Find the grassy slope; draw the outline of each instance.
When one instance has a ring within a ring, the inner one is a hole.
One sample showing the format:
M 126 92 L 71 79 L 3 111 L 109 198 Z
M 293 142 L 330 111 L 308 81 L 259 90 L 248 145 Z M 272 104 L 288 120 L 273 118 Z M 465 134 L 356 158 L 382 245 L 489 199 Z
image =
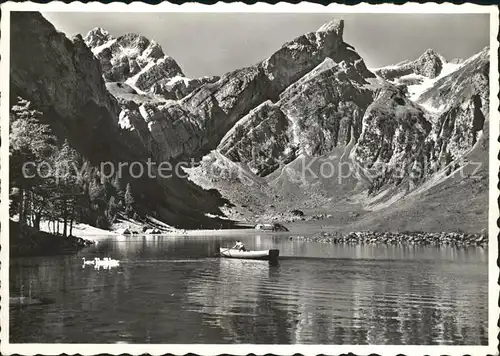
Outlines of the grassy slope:
M 487 227 L 488 203 L 488 184 L 486 178 L 479 181 L 471 179 L 466 179 L 457 184 L 448 182 L 432 188 L 420 196 L 410 197 L 399 202 L 380 212 L 372 212 L 365 218 L 346 226 L 345 230 L 405 231 L 452 231 L 479 232 Z
M 332 218 L 318 221 L 294 223 L 289 226 L 292 232 L 299 233 L 309 233 L 321 231 L 334 231 L 343 232 L 368 230 L 381 231 L 451 231 L 480 232 L 488 227 L 488 168 L 488 122 L 485 122 L 485 134 L 473 148 L 463 156 L 463 162 L 470 162 L 463 165 L 462 172 L 456 171 L 442 180 L 432 176 L 433 181 L 428 182 L 413 193 L 383 209 L 375 211 L 364 210 L 362 204 L 354 204 L 346 200 L 335 205 L 314 211 L 331 214 Z
M 450 181 L 436 186 L 417 196 L 408 197 L 380 211 L 365 211 L 361 205 L 341 204 L 325 209 L 315 209 L 314 213 L 320 212 L 333 215 L 328 219 L 305 222 L 294 222 L 287 225 L 291 232 L 301 234 L 321 232 L 338 232 L 343 233 L 353 231 L 425 231 L 429 232 L 446 231 L 480 232 L 488 227 L 488 181 L 486 177 L 481 180 L 466 179 L 457 184 Z

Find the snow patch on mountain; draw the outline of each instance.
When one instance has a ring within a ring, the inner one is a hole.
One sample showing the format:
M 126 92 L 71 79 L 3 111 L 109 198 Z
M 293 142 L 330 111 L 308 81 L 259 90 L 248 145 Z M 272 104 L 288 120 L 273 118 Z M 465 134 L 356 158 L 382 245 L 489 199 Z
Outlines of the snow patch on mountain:
M 431 87 L 423 91 L 416 99 L 419 105 L 427 109 L 430 113 L 439 114 L 451 106 L 456 106 L 457 103 L 468 98 L 474 92 L 480 93 L 487 102 L 487 96 L 484 89 L 487 85 L 487 68 L 489 61 L 489 47 L 474 55 L 458 64 L 449 63 L 446 73 L 445 73 L 434 80 Z
M 424 92 L 433 87 L 438 80 L 454 72 L 463 66 L 465 62 L 458 63 L 456 62 L 449 62 L 441 55 L 433 50 L 428 50 L 415 61 L 410 61 L 406 60 L 394 65 L 387 66 L 373 70 L 378 76 L 396 85 L 407 85 L 409 99 L 416 102 Z
M 440 79 L 454 72 L 460 68 L 463 64 L 448 63 L 444 63 L 441 72 L 439 76 L 434 78 L 430 78 L 420 75 L 415 74 L 401 77 L 396 83 L 408 80 L 411 76 L 422 81 L 418 84 L 408 85 L 408 89 L 409 95 L 410 100 L 415 101 L 427 90 L 433 87 L 436 82 Z
M 169 85 L 173 85 L 178 82 L 183 82 L 185 86 L 188 86 L 190 82 L 191 79 L 190 79 L 186 77 L 180 76 L 176 76 L 172 78 L 165 84 Z
M 99 46 L 92 48 L 91 49 L 95 56 L 98 56 L 101 52 L 107 48 L 110 48 L 116 41 L 116 39 L 111 39 L 111 40 Z

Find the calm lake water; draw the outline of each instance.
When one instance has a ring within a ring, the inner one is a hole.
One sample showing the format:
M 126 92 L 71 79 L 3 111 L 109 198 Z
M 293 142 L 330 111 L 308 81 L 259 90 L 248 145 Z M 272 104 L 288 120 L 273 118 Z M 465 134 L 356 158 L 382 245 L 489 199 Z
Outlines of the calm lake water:
M 249 249 L 279 248 L 282 257 L 276 266 L 264 261 L 250 261 L 214 258 L 219 246 L 229 246 L 236 238 L 190 237 L 124 237 L 104 240 L 94 247 L 83 250 L 78 255 L 12 259 L 10 271 L 10 297 L 24 296 L 45 301 L 44 305 L 10 306 L 10 343 L 170 343 L 365 344 L 487 344 L 487 249 L 479 248 L 456 249 L 452 248 L 364 246 L 344 246 L 293 241 L 285 237 L 263 235 L 240 238 Z M 96 270 L 91 266 L 82 267 L 82 258 L 108 257 L 121 260 L 120 267 L 107 270 Z

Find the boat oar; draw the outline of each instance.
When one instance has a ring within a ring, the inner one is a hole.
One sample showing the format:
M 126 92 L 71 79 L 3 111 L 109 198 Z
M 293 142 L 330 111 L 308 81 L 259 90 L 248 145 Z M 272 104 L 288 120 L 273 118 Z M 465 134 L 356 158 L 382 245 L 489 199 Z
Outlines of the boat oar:
M 219 251 L 220 252 L 217 252 L 213 255 L 216 257 L 218 257 L 222 255 L 223 254 Z M 227 249 L 222 251 L 222 252 L 226 252 L 230 250 L 232 248 L 227 248 Z

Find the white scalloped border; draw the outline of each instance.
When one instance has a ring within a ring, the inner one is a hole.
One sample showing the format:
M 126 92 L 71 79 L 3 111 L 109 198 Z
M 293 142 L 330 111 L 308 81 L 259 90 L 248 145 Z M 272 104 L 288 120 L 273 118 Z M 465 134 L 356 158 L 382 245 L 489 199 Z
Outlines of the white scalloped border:
M 463 4 L 459 5 L 447 2 L 442 4 L 434 3 L 407 3 L 402 5 L 386 4 L 379 4 L 375 5 L 362 3 L 355 5 L 332 4 L 324 5 L 306 2 L 295 4 L 280 2 L 276 4 L 260 3 L 249 5 L 241 2 L 227 3 L 220 1 L 214 4 L 186 3 L 181 5 L 164 2 L 156 5 L 152 5 L 139 2 L 133 2 L 129 4 L 121 3 L 104 4 L 99 2 L 84 3 L 77 1 L 66 4 L 61 1 L 53 1 L 46 4 L 28 2 L 18 3 L 9 1 L 0 5 L 4 9 L 10 11 L 47 11 L 76 12 L 80 11 L 91 12 L 206 12 L 260 12 L 283 13 L 287 12 L 296 13 L 384 13 L 488 13 L 494 12 L 496 7 L 492 5 Z
M 460 356 L 466 354 L 475 355 L 498 354 L 498 343 L 497 336 L 500 330 L 497 325 L 500 312 L 498 301 L 500 289 L 498 284 L 499 270 L 496 264 L 498 253 L 498 244 L 497 237 L 499 230 L 496 222 L 499 217 L 497 201 L 499 192 L 497 188 L 500 166 L 497 157 L 500 147 L 498 142 L 500 121 L 498 96 L 499 91 L 498 64 L 498 7 L 471 4 L 431 3 L 420 4 L 408 3 L 403 5 L 385 4 L 372 5 L 368 4 L 349 5 L 331 4 L 327 6 L 304 2 L 298 4 L 280 3 L 273 5 L 265 3 L 250 5 L 239 3 L 225 3 L 221 2 L 211 5 L 192 3 L 180 5 L 165 3 L 153 5 L 136 2 L 130 4 L 116 3 L 110 4 L 73 2 L 69 4 L 54 2 L 39 4 L 30 2 L 20 3 L 7 2 L 2 4 L 1 31 L 3 35 L 0 42 L 1 55 L 0 90 L 2 94 L 0 111 L 1 142 L 5 143 L 1 146 L 1 205 L 0 209 L 1 233 L 1 248 L 0 255 L 3 268 L 0 269 L 1 285 L 1 315 L 0 350 L 2 354 L 44 355 L 60 353 L 90 355 L 105 353 L 116 355 L 124 353 L 134 355 L 146 353 L 157 355 L 168 353 L 179 355 L 190 353 L 201 355 L 218 355 L 223 353 L 236 355 L 257 354 L 291 355 L 298 353 L 305 355 L 353 353 L 357 355 L 367 355 L 373 353 L 384 355 L 453 355 Z M 489 295 L 488 346 L 462 346 L 354 345 L 262 345 L 166 344 L 12 344 L 8 343 L 9 315 L 8 267 L 9 235 L 8 190 L 8 152 L 9 84 L 9 45 L 10 11 L 113 12 L 219 12 L 295 13 L 441 13 L 447 14 L 470 13 L 490 13 L 490 101 L 489 212 Z

